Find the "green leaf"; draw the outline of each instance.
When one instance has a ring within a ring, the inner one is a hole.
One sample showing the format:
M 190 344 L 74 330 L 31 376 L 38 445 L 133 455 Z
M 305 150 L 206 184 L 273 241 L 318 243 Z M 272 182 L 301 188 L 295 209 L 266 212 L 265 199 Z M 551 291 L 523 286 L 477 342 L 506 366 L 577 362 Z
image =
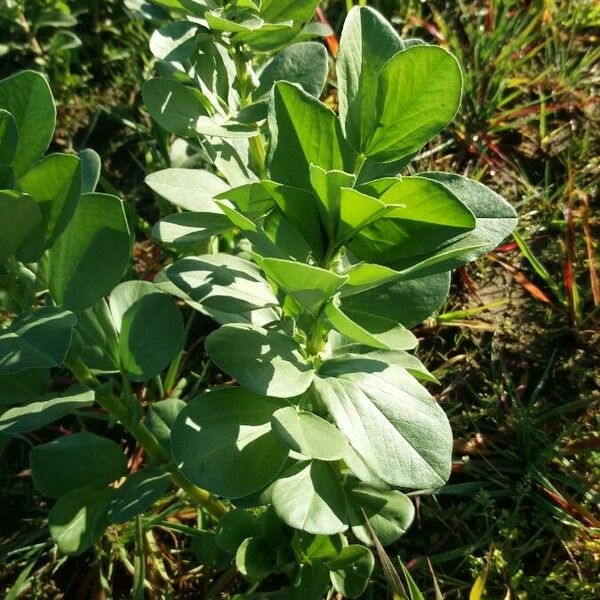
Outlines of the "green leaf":
M 42 218 L 38 204 L 28 195 L 10 191 L 0 191 L 0 264 L 15 254 L 39 226 Z
M 121 331 L 123 318 L 124 314 L 139 300 L 147 295 L 161 293 L 161 291 L 155 284 L 142 280 L 132 280 L 123 282 L 118 285 L 110 292 L 109 300 L 109 308 L 112 321 L 117 332 Z
M 228 189 L 228 184 L 212 173 L 198 169 L 170 168 L 150 174 L 146 177 L 145 182 L 153 191 L 167 200 L 172 204 L 185 210 L 201 212 L 216 206 L 212 199 Z
M 50 398 L 15 407 L 8 410 L 0 416 L 0 433 L 7 435 L 14 435 L 35 430 L 64 417 L 79 409 L 87 407 L 94 403 L 94 392 L 82 385 L 73 385 L 63 393 Z
M 343 458 L 347 449 L 347 441 L 337 428 L 322 418 L 312 413 L 304 411 L 298 411 L 293 407 L 289 406 L 278 410 L 272 415 L 271 425 L 273 430 L 282 442 L 292 450 L 309 458 L 327 461 L 335 461 Z
M 78 352 L 81 359 L 94 374 L 105 373 L 113 373 L 119 371 L 118 356 L 118 335 L 107 302 L 102 298 L 98 303 L 87 309 L 77 313 L 77 325 L 75 330 L 80 346 Z
M 48 519 L 51 537 L 57 545 L 60 552 L 66 555 L 78 555 L 88 549 L 101 538 L 108 524 L 107 509 L 114 490 L 92 486 L 88 486 L 79 489 L 75 489 L 64 495 L 57 501 L 48 514 Z
M 354 189 L 348 188 L 341 188 L 339 197 L 340 217 L 340 224 L 338 236 L 339 240 L 346 240 L 353 237 L 357 232 L 365 227 L 379 216 L 386 212 L 387 207 L 385 203 L 375 198 L 366 195 Z
M 25 403 L 45 394 L 48 390 L 50 382 L 49 369 L 30 369 L 11 375 L 0 375 L 0 406 L 12 406 Z
M 30 455 L 33 483 L 42 494 L 51 498 L 57 498 L 71 491 L 88 485 L 105 486 L 127 474 L 126 457 L 118 444 L 106 438 L 87 432 L 81 432 L 59 438 L 48 443 L 35 446 Z
M 76 323 L 75 314 L 52 307 L 43 307 L 14 319 L 10 327 L 0 331 L 0 374 L 12 374 L 32 368 L 45 368 L 59 366 L 65 358 L 71 342 L 72 330 Z
M 356 151 L 360 152 L 365 148 L 368 137 L 374 129 L 377 116 L 375 110 L 378 78 L 382 67 L 387 61 L 404 48 L 404 44 L 390 23 L 376 10 L 366 6 L 353 8 L 348 14 L 341 34 L 338 58 L 336 64 L 338 86 L 340 119 L 346 138 Z
M 299 580 L 295 586 L 278 590 L 273 592 L 260 592 L 234 596 L 231 600 L 322 600 L 328 589 L 329 581 L 328 569 L 321 563 L 315 563 L 313 564 L 302 564 L 298 566 L 298 573 L 295 577 Z
M 340 292 L 340 296 L 344 297 L 368 290 L 392 281 L 399 279 L 401 276 L 398 271 L 386 266 L 363 262 L 354 264 L 347 269 L 344 274 L 348 275 L 348 280 Z
M 341 334 L 357 342 L 378 348 L 390 350 L 402 350 L 414 348 L 418 343 L 416 338 L 411 332 L 398 322 L 382 317 L 359 311 L 349 309 L 343 310 L 340 304 L 339 298 L 335 297 L 325 308 L 324 315 L 330 324 Z
M 173 21 L 165 25 L 154 31 L 150 39 L 150 49 L 153 55 L 161 61 L 176 62 L 180 62 L 190 59 L 193 55 L 196 49 L 196 34 L 198 30 L 198 26 L 188 21 Z
M 325 85 L 328 72 L 328 58 L 324 45 L 317 42 L 302 42 L 290 46 L 280 51 L 265 66 L 260 73 L 258 87 L 253 94 L 253 98 L 260 98 L 269 93 L 274 84 L 279 81 L 287 81 L 300 84 L 305 92 L 317 98 L 322 94 Z
M 293 338 L 274 330 L 269 330 L 247 324 L 230 324 L 225 325 L 209 335 L 206 340 L 205 347 L 209 356 L 220 368 L 233 377 L 241 384 L 255 393 L 283 398 L 294 397 L 302 394 L 311 384 L 314 374 L 312 367 L 302 356 L 300 346 Z
M 462 74 L 456 58 L 442 48 L 425 45 L 418 45 L 399 52 L 384 65 L 379 76 L 375 108 L 376 119 L 363 151 L 371 159 L 382 162 L 387 162 L 399 159 L 418 150 L 451 122 L 459 107 L 462 87 Z
M 291 20 L 295 22 L 304 22 L 310 20 L 318 4 L 318 0 L 262 0 L 261 5 L 261 16 L 266 22 L 274 23 L 287 20 Z
M 244 540 L 260 534 L 262 530 L 262 526 L 261 520 L 256 513 L 248 510 L 236 508 L 229 512 L 219 521 L 216 540 L 217 545 L 223 550 L 231 554 L 235 554 Z
M 348 598 L 358 598 L 365 590 L 374 567 L 375 561 L 373 554 L 368 548 L 360 545 L 350 545 L 343 548 L 338 556 L 327 563 L 330 570 L 331 581 L 334 587 L 339 593 Z
M 268 187 L 262 182 L 252 182 L 222 192 L 215 198 L 228 200 L 232 202 L 240 212 L 251 220 L 255 220 L 261 218 L 272 209 L 274 205 L 274 200 L 273 195 Z
M 217 545 L 215 532 L 211 531 L 197 531 L 192 535 L 191 544 L 191 549 L 198 563 L 210 567 L 215 567 L 219 570 L 224 570 L 231 564 L 231 558 L 230 554 L 224 551 Z
M 257 234 L 245 234 L 247 238 L 260 255 L 269 257 L 292 258 L 302 262 L 308 261 L 315 256 L 320 257 L 320 253 L 315 253 L 305 238 L 297 227 L 289 222 L 280 211 L 274 210 L 264 219 L 261 230 L 257 229 Z M 254 236 L 265 234 L 270 243 L 266 245 Z M 315 238 L 320 239 L 320 231 L 318 225 L 314 230 Z
M 341 356 L 345 354 L 349 354 L 368 355 L 370 358 L 399 366 L 405 369 L 416 378 L 440 385 L 440 382 L 430 373 L 419 359 L 405 351 L 401 350 L 388 351 L 386 350 L 374 350 L 366 345 L 354 344 L 347 344 L 334 348 L 333 353 L 334 356 Z
M 318 258 L 322 258 L 325 250 L 325 240 L 320 224 L 319 213 L 314 195 L 307 191 L 271 182 L 263 181 L 262 185 L 271 195 L 286 221 L 296 228 L 299 233 L 309 246 L 309 251 Z
M 353 448 L 376 475 L 391 485 L 404 488 L 433 489 L 444 484 L 450 475 L 452 444 L 452 433 L 446 416 L 441 408 L 424 387 L 420 384 L 402 367 L 366 357 L 357 358 L 349 356 L 332 359 L 324 363 L 314 381 L 315 389 L 339 428 L 345 435 Z
M 41 215 L 41 223 L 36 229 L 35 235 L 22 247 L 19 253 L 19 259 L 24 262 L 33 262 L 39 258 L 43 251 L 51 246 L 57 238 L 66 228 L 73 217 L 80 196 L 82 183 L 80 161 L 75 155 L 53 154 L 48 156 L 40 163 L 27 172 L 17 183 L 20 190 L 30 195 L 37 202 Z
M 340 552 L 347 543 L 343 535 L 316 535 L 296 530 L 293 537 L 292 545 L 300 561 L 303 562 L 324 561 L 334 559 Z
M 341 170 L 353 163 L 353 155 L 342 138 L 339 122 L 333 111 L 296 85 L 288 82 L 277 82 L 273 88 L 268 120 L 270 139 L 267 166 L 270 178 L 278 182 L 298 188 L 311 190 L 309 164 L 315 164 L 326 170 Z
M 393 282 L 378 286 L 363 292 L 343 298 L 341 307 L 344 311 L 359 312 L 387 319 L 401 324 L 408 328 L 414 327 L 428 317 L 441 306 L 448 295 L 450 286 L 450 273 L 446 272 L 401 282 Z
M 4 165 L 0 165 L 0 189 L 5 189 L 5 190 L 14 188 L 15 184 L 15 180 L 14 171 L 11 166 Z
M 173 427 L 171 438 L 172 453 L 183 474 L 192 482 L 218 495 L 228 498 L 241 498 L 261 489 L 275 478 L 285 463 L 289 451 L 271 431 L 270 420 L 273 412 L 284 405 L 283 401 L 251 393 L 243 388 L 224 388 L 200 395 L 189 403 L 179 415 Z
M 339 275 L 328 270 L 302 263 L 282 259 L 267 258 L 260 260 L 260 266 L 266 274 L 272 280 L 303 307 L 311 313 L 316 314 L 324 303 L 345 283 L 347 277 Z
M 197 245 L 212 237 L 232 228 L 231 221 L 226 217 L 218 206 L 215 206 L 215 211 L 197 212 L 183 212 L 170 215 L 155 224 L 152 230 L 152 237 L 158 241 L 165 243 L 171 243 L 177 246 Z
M 283 474 L 273 485 L 272 496 L 273 506 L 277 514 L 284 522 L 290 526 L 310 533 L 331 535 L 345 531 L 348 527 L 346 512 L 347 508 L 345 495 L 336 470 L 328 462 L 310 461 L 299 463 Z
M 409 497 L 397 490 L 378 490 L 363 484 L 358 484 L 351 487 L 347 494 L 350 509 L 349 514 L 353 533 L 360 541 L 370 546 L 374 545 L 370 530 L 372 529 L 383 546 L 388 546 L 404 535 L 414 519 L 415 511 L 413 504 Z M 365 514 L 369 522 L 370 528 L 365 524 Z
M 471 246 L 478 246 L 473 250 L 468 250 L 448 264 L 447 269 L 451 269 L 459 265 L 473 260 L 497 247 L 513 231 L 517 224 L 517 216 L 512 206 L 496 193 L 486 186 L 476 181 L 459 175 L 435 172 L 427 172 L 420 175 L 442 184 L 450 190 L 476 217 L 476 228 L 456 245 Z
M 278 301 L 271 288 L 256 265 L 239 257 L 225 254 L 215 254 L 181 259 L 166 269 L 165 275 L 182 294 L 183 298 L 197 305 L 226 313 L 235 314 L 269 307 L 278 306 Z
M 145 421 L 145 425 L 164 448 L 170 450 L 170 442 L 171 430 L 178 415 L 186 405 L 184 401 L 174 398 L 167 399 L 152 403 L 146 415 Z
M 330 239 L 337 239 L 340 217 L 340 209 L 342 188 L 350 188 L 354 186 L 355 180 L 355 176 L 341 171 L 326 171 L 314 164 L 310 164 L 310 181 L 318 202 L 317 206 L 321 215 L 322 220 L 329 235 Z
M 196 123 L 199 118 L 209 116 L 209 105 L 207 99 L 196 89 L 173 80 L 162 77 L 158 77 L 147 81 L 142 85 L 142 95 L 144 104 L 154 121 L 164 129 L 170 132 L 183 137 L 190 135 L 194 132 Z
M 244 540 L 237 550 L 235 560 L 236 566 L 242 575 L 251 581 L 259 581 L 263 579 L 268 575 L 276 570 L 276 558 L 275 551 L 269 547 L 263 536 L 255 536 Z
M 32 71 L 22 71 L 0 81 L 0 108 L 6 110 L 11 113 L 19 129 L 19 138 L 15 156 L 12 162 L 17 177 L 21 176 L 25 171 L 42 157 L 51 142 L 54 131 L 56 116 L 56 111 L 51 90 L 45 78 L 39 73 Z
M 147 294 L 139 299 L 124 313 L 119 334 L 119 362 L 123 373 L 132 381 L 147 381 L 159 375 L 182 349 L 184 341 L 184 327 L 181 314 L 173 299 L 164 293 Z
M 475 228 L 476 222 L 474 215 L 447 187 L 423 177 L 404 177 L 395 181 L 378 199 L 384 204 L 388 205 L 388 209 L 383 216 L 361 231 L 349 246 L 355 255 L 366 261 L 383 264 L 393 264 L 396 269 L 405 268 L 429 257 L 453 239 L 462 236 Z
M 79 157 L 81 165 L 82 179 L 82 184 L 81 193 L 90 193 L 94 192 L 98 183 L 100 176 L 102 163 L 98 154 L 93 149 L 87 148 L 78 152 L 77 156 Z
M 72 220 L 49 251 L 49 288 L 57 304 L 76 310 L 83 310 L 93 305 L 111 290 L 119 281 L 129 261 L 130 253 L 130 235 L 121 199 L 111 195 L 96 193 L 82 195 L 76 208 Z
M 11 113 L 3 109 L 0 109 L 0 165 L 10 165 L 12 162 L 16 152 L 19 138 L 19 132 L 17 124 Z
M 150 466 L 127 477 L 124 483 L 113 493 L 108 509 L 108 518 L 111 523 L 123 523 L 143 513 L 164 495 L 169 485 L 170 474 L 161 467 Z

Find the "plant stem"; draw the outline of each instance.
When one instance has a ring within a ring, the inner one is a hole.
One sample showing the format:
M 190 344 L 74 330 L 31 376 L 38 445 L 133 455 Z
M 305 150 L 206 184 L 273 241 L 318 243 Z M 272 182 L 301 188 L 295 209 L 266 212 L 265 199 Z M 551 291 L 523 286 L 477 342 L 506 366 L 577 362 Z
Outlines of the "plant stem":
M 240 108 L 246 108 L 252 101 L 252 84 L 250 80 L 248 69 L 250 64 L 241 48 L 237 46 L 233 48 L 233 59 L 235 64 L 240 96 Z M 249 150 L 251 167 L 261 179 L 264 174 L 266 155 L 266 151 L 263 139 L 260 133 L 260 129 L 257 124 L 257 134 L 249 139 Z
M 194 502 L 203 507 L 216 518 L 220 519 L 228 512 L 228 508 L 223 504 L 208 491 L 196 486 L 187 480 L 172 461 L 168 452 L 156 439 L 141 420 L 135 418 L 130 406 L 125 402 L 111 393 L 107 393 L 101 389 L 101 384 L 80 358 L 71 358 L 66 361 L 66 365 L 80 382 L 96 390 L 96 401 L 119 422 L 136 440 L 153 462 L 164 465 L 170 473 L 173 480 Z

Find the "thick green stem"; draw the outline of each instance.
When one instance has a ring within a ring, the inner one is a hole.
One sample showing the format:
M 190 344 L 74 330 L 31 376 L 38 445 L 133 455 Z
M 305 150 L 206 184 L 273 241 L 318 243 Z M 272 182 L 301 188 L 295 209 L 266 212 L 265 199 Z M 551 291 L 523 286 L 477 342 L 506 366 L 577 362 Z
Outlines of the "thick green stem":
M 137 418 L 128 403 L 110 393 L 103 391 L 99 381 L 79 358 L 72 358 L 65 363 L 66 365 L 80 382 L 96 390 L 96 401 L 119 422 L 136 440 L 153 462 L 164 465 L 170 473 L 173 480 L 194 502 L 203 507 L 216 518 L 220 519 L 228 512 L 228 508 L 223 504 L 208 491 L 196 486 L 187 480 L 172 461 L 168 452 L 156 439 L 141 420 Z

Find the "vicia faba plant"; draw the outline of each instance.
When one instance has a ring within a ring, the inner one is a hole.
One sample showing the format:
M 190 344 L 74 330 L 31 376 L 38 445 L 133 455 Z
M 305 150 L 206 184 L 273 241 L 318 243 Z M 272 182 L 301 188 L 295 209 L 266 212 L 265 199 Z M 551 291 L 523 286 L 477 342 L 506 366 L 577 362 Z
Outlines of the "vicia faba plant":
M 190 531 L 198 559 L 221 570 L 233 562 L 256 591 L 272 573 L 288 579 L 288 587 L 281 591 L 246 593 L 245 598 L 321 599 L 332 588 L 350 599 L 362 595 L 374 567 L 373 545 L 394 543 L 409 528 L 415 513 L 407 492 L 431 493 L 445 483 L 450 473 L 452 433 L 444 412 L 422 383 L 436 380 L 410 351 L 418 344 L 409 329 L 434 312 L 448 295 L 451 270 L 490 251 L 512 231 L 517 219 L 511 207 L 489 188 L 463 176 L 434 172 L 398 175 L 427 142 L 449 124 L 459 107 L 463 77 L 456 59 L 446 51 L 418 40 L 403 40 L 375 10 L 355 7 L 346 18 L 336 64 L 338 113 L 319 100 L 327 81 L 328 59 L 322 44 L 303 41 L 316 2 L 239 1 L 224 6 L 197 0 L 160 0 L 179 19 L 162 25 L 150 40 L 159 75 L 145 83 L 142 96 L 153 120 L 187 144 L 183 165 L 149 175 L 148 186 L 176 207 L 152 231 L 174 259 L 152 282 L 124 281 L 131 240 L 120 200 L 93 191 L 99 166 L 94 154 L 43 156 L 54 128 L 54 109 L 48 87 L 41 77 L 29 71 L 0 82 L 0 211 L 3 308 L 15 318 L 0 333 L 0 435 L 20 435 L 74 412 L 85 426 L 89 406 L 97 402 L 147 451 L 147 466 L 129 475 L 123 450 L 111 439 L 83 430 L 34 447 L 31 456 L 33 481 L 41 493 L 57 500 L 49 514 L 50 531 L 62 553 L 77 554 L 92 546 L 107 529 L 135 519 L 137 532 L 152 526 L 152 517 L 142 517 L 172 484 L 183 489 L 204 515 L 205 528 Z M 209 359 L 235 382 L 188 394 L 183 357 L 196 310 L 219 325 L 203 342 Z M 59 392 L 49 390 L 50 368 L 68 368 L 80 382 Z M 144 406 L 136 392 L 151 390 Z M 178 305 L 191 315 L 185 327 Z

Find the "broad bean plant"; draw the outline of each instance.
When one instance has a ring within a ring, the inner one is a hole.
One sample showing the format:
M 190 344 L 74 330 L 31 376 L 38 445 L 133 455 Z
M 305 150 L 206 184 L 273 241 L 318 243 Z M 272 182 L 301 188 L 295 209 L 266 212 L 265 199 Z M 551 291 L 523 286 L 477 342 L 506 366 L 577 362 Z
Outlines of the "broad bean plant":
M 240 598 L 324 599 L 334 590 L 351 599 L 363 594 L 375 566 L 374 550 L 396 542 L 412 524 L 415 509 L 408 493 L 430 494 L 445 484 L 451 469 L 452 433 L 445 413 L 424 385 L 437 380 L 413 354 L 418 340 L 410 329 L 432 314 L 447 298 L 452 270 L 494 249 L 516 227 L 515 211 L 490 188 L 460 175 L 436 172 L 413 173 L 408 164 L 452 120 L 461 103 L 462 75 L 458 62 L 448 51 L 416 39 L 403 40 L 380 14 L 368 7 L 353 8 L 345 21 L 334 71 L 322 43 L 310 39 L 328 32 L 310 23 L 317 1 L 241 0 L 224 5 L 212 0 L 159 0 L 138 9 L 163 22 L 150 38 L 155 75 L 142 86 L 144 104 L 156 124 L 171 134 L 179 166 L 148 175 L 147 184 L 173 207 L 152 231 L 171 259 L 151 283 L 134 279 L 129 263 L 131 236 L 120 199 L 95 192 L 100 160 L 93 152 L 43 155 L 53 135 L 55 112 L 49 87 L 40 75 L 26 71 L 0 82 L 0 302 L 7 325 L 0 332 L 0 441 L 19 436 L 74 413 L 81 425 L 77 431 L 31 449 L 32 480 L 41 494 L 56 501 L 47 515 L 52 536 L 62 554 L 80 554 L 98 542 L 108 528 L 152 527 L 152 507 L 170 489 L 180 489 L 200 510 L 203 526 L 191 532 L 193 547 L 201 563 L 221 571 L 233 563 L 251 585 Z M 185 348 L 193 344 L 191 318 L 197 312 L 215 324 L 203 344 L 212 365 L 226 376 L 223 385 L 204 385 L 186 402 Z M 130 474 L 121 445 L 87 425 L 96 403 L 146 451 L 146 465 Z M 70 371 L 75 381 L 69 387 L 49 385 L 58 369 Z M 140 388 L 155 390 L 150 399 L 140 403 Z

